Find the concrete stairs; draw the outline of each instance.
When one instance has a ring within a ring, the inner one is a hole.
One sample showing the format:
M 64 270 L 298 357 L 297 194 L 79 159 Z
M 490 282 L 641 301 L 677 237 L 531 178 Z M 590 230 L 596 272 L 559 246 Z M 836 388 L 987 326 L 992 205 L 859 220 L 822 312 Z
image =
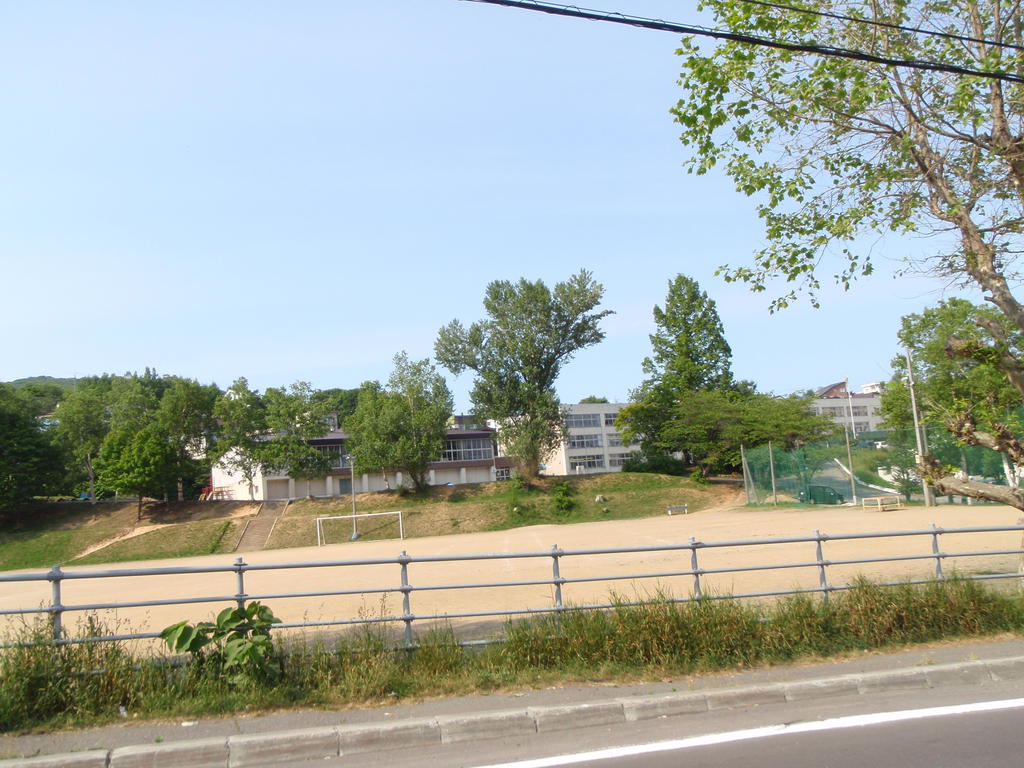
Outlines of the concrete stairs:
M 253 517 L 249 519 L 237 544 L 234 551 L 240 552 L 260 551 L 264 549 L 275 524 L 277 520 L 284 512 L 288 506 L 288 501 L 272 501 L 262 503 L 259 512 Z

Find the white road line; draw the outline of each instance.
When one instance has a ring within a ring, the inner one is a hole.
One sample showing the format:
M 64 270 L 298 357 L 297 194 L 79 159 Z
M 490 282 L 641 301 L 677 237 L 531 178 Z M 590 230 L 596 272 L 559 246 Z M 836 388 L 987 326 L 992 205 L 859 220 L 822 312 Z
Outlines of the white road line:
M 918 719 L 1018 708 L 1024 707 L 1024 698 L 1006 700 L 850 716 L 817 721 L 775 725 L 626 747 L 612 748 L 552 757 L 480 766 L 476 768 L 546 768 L 569 765 L 582 762 L 627 757 L 658 752 L 672 751 L 782 735 L 867 726 Z

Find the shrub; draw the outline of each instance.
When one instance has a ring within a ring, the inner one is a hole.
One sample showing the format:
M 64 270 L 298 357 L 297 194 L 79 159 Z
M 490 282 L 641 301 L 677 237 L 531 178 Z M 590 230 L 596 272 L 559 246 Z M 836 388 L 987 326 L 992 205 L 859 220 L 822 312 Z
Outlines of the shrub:
M 174 653 L 190 653 L 195 667 L 224 678 L 233 685 L 239 686 L 252 682 L 269 682 L 277 679 L 281 671 L 270 636 L 271 625 L 281 622 L 269 608 L 254 600 L 244 607 L 226 608 L 217 615 L 215 622 L 201 622 L 193 626 L 186 621 L 179 622 L 164 629 L 159 635 Z
M 621 469 L 625 472 L 663 474 L 677 476 L 686 476 L 690 474 L 690 467 L 686 462 L 666 454 L 653 454 L 647 455 L 643 454 L 625 461 Z
M 557 513 L 567 513 L 573 511 L 578 505 L 575 487 L 568 481 L 561 481 L 553 485 L 550 493 L 552 505 Z

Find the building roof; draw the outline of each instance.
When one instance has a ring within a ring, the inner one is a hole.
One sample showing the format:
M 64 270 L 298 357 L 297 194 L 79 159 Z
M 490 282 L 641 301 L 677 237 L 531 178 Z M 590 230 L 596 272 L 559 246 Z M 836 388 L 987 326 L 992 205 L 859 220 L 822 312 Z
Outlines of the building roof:
M 819 398 L 838 397 L 846 397 L 849 393 L 846 380 L 843 380 L 818 389 L 815 393 L 815 397 Z

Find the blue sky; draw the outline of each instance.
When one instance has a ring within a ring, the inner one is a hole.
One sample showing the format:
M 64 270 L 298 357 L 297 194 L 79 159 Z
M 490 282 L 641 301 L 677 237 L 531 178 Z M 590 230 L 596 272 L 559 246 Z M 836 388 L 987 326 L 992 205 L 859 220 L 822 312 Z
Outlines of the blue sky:
M 771 316 L 768 296 L 725 283 L 713 273 L 723 263 L 744 263 L 763 241 L 752 201 L 736 193 L 724 177 L 690 177 L 682 168 L 686 155 L 668 111 L 680 96 L 675 35 L 451 0 L 171 3 L 57 2 L 0 3 L 0 87 L 5 103 L 0 128 L 0 241 L 5 280 L 0 381 L 35 375 L 74 376 L 152 368 L 226 386 L 241 375 L 259 389 L 305 380 L 322 389 L 387 378 L 395 352 L 428 358 L 438 328 L 452 319 L 479 320 L 484 286 L 493 279 L 542 279 L 552 284 L 585 267 L 605 286 L 606 340 L 573 359 L 557 384 L 565 403 L 593 394 L 621 400 L 639 382 L 653 327 L 651 313 L 677 272 L 692 276 L 716 300 L 733 353 L 735 375 L 781 394 L 848 378 L 855 385 L 888 377 L 899 318 L 944 298 L 943 284 L 922 278 L 893 278 L 904 257 L 929 252 L 927 241 L 876 243 L 877 273 L 849 293 L 826 289 L 821 310 L 801 305 Z M 613 0 L 605 9 L 684 22 L 698 20 L 694 5 L 663 0 Z M 459 411 L 468 409 L 469 375 L 449 379 Z

